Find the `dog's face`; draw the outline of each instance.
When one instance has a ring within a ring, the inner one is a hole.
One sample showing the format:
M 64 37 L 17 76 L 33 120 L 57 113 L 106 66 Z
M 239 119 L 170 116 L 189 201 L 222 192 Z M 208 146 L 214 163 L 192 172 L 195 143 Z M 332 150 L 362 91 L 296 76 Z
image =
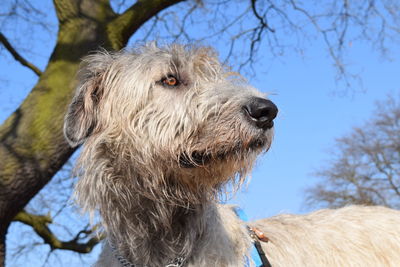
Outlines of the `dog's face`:
M 219 62 L 215 53 L 210 48 L 192 48 L 176 45 L 164 48 L 159 48 L 152 44 L 137 49 L 132 52 L 122 52 L 114 54 L 100 53 L 88 57 L 81 73 L 81 83 L 69 108 L 64 125 L 65 136 L 71 145 L 86 143 L 84 150 L 90 149 L 95 156 L 98 147 L 105 146 L 137 169 L 150 176 L 156 172 L 161 173 L 165 176 L 178 176 L 189 183 L 204 184 L 214 187 L 240 174 L 246 174 L 259 153 L 268 149 L 271 144 L 273 121 L 277 114 L 277 107 L 270 101 L 265 99 L 262 94 L 250 86 L 238 75 L 231 72 Z

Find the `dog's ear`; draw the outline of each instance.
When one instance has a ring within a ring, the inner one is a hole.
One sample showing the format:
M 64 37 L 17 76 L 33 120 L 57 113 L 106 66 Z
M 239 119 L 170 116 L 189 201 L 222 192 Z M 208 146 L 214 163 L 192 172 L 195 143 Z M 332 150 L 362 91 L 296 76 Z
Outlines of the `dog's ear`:
M 111 55 L 105 52 L 101 52 L 90 56 L 84 59 L 83 64 L 79 73 L 79 80 L 81 81 L 77 88 L 71 103 L 69 106 L 64 119 L 64 135 L 69 144 L 74 147 L 83 143 L 87 137 L 91 135 L 97 124 L 97 119 L 98 105 L 102 98 L 104 89 L 103 86 L 103 82 L 105 74 L 111 63 Z

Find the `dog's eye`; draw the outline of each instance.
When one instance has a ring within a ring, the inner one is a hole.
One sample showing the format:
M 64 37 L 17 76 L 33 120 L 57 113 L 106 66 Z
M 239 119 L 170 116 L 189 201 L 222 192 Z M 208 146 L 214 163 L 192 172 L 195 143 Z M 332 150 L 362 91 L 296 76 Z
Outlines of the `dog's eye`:
M 168 76 L 162 79 L 161 81 L 162 85 L 170 87 L 175 87 L 179 85 L 180 83 L 178 79 L 174 76 L 172 75 L 168 75 Z

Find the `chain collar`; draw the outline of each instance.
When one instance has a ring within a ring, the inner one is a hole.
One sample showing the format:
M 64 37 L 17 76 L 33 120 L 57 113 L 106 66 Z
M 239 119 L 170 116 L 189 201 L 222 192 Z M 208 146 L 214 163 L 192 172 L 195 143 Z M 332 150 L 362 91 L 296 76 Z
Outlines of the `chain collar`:
M 130 261 L 118 253 L 118 252 L 115 246 L 109 242 L 109 244 L 115 257 L 121 265 L 123 267 L 148 267 L 145 265 L 140 265 L 131 263 Z M 165 267 L 183 267 L 186 259 L 183 257 L 176 257 L 172 262 L 165 265 Z
M 179 257 L 175 259 L 174 259 L 172 263 L 167 264 L 165 267 L 183 267 L 185 262 L 185 258 L 183 257 Z

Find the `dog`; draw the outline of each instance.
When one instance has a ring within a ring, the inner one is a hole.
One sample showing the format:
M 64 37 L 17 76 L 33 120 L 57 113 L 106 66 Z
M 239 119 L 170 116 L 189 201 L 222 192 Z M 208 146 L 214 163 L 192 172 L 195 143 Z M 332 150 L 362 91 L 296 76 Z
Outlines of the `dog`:
M 128 50 L 112 53 L 101 51 L 85 58 L 79 74 L 79 84 L 65 117 L 64 134 L 71 147 L 83 144 L 76 168 L 79 179 L 75 189 L 77 203 L 87 212 L 99 215 L 107 237 L 101 255 L 95 266 L 102 267 L 133 266 L 232 266 L 256 265 L 249 255 L 254 242 L 261 242 L 262 250 L 271 266 L 398 266 L 400 262 L 400 212 L 386 208 L 353 206 L 335 210 L 323 210 L 307 215 L 282 215 L 245 224 L 237 215 L 233 207 L 219 204 L 219 200 L 228 185 L 238 188 L 243 184 L 259 154 L 267 151 L 272 143 L 274 121 L 278 112 L 276 105 L 248 83 L 244 78 L 219 62 L 217 54 L 212 48 L 177 44 L 159 47 L 154 42 Z

